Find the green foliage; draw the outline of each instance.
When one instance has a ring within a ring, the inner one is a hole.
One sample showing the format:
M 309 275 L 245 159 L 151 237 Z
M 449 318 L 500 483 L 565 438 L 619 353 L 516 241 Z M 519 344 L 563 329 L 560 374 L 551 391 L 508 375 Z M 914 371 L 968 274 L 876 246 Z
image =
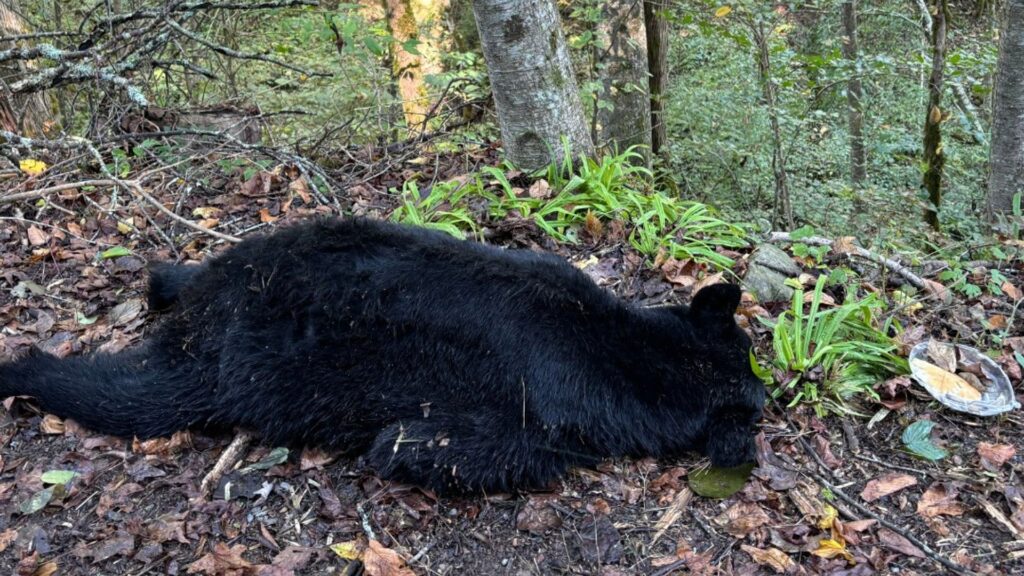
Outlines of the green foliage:
M 404 183 L 400 196 L 400 204 L 391 215 L 393 221 L 439 230 L 461 239 L 465 237 L 466 230 L 478 235 L 479 230 L 474 219 L 466 207 L 459 205 L 470 189 L 453 182 L 439 183 L 432 186 L 428 194 L 422 195 L 414 179 Z
M 932 461 L 940 460 L 947 456 L 947 452 L 933 443 L 930 438 L 931 432 L 935 425 L 934 422 L 927 420 L 917 420 L 906 428 L 901 437 L 902 442 L 909 452 L 921 458 Z
M 788 392 L 794 394 L 790 407 L 802 402 L 811 404 L 821 415 L 828 411 L 850 412 L 847 401 L 856 396 L 864 394 L 875 396 L 872 386 L 890 375 L 908 373 L 907 361 L 897 354 L 897 346 L 887 334 L 892 326 L 888 320 L 878 327 L 878 314 L 884 305 L 874 293 L 860 299 L 848 297 L 847 302 L 831 307 L 822 307 L 827 276 L 820 276 L 810 297 L 809 309 L 805 311 L 805 293 L 802 287 L 795 290 L 791 307 L 774 322 L 763 320 L 773 331 L 774 358 L 772 364 L 784 377 L 772 393 L 777 398 Z

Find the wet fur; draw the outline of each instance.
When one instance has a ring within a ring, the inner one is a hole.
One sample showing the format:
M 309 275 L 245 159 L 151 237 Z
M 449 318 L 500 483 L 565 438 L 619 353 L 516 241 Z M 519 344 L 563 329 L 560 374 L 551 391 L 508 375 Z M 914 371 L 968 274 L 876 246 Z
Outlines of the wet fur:
M 591 465 L 608 456 L 669 456 L 692 450 L 706 452 L 716 465 L 729 466 L 753 459 L 752 426 L 761 414 L 765 390 L 749 369 L 749 340 L 733 321 L 740 290 L 730 285 L 711 286 L 698 293 L 690 307 L 637 308 L 616 298 L 559 257 L 527 251 L 507 250 L 456 240 L 438 232 L 364 220 L 324 220 L 290 227 L 268 236 L 251 238 L 198 266 L 158 266 L 151 271 L 150 306 L 170 309 L 151 337 L 140 347 L 117 354 L 58 359 L 40 352 L 0 367 L 0 395 L 33 395 L 46 410 L 103 433 L 144 438 L 163 436 L 188 427 L 239 427 L 254 430 L 269 444 L 312 445 L 364 454 L 382 476 L 447 492 L 492 491 L 544 487 L 573 465 Z

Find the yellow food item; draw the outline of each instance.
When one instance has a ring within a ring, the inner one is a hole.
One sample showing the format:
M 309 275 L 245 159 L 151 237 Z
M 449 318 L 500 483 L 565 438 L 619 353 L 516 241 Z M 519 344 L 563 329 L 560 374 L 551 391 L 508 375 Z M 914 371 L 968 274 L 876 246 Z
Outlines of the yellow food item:
M 935 365 L 920 359 L 911 359 L 911 366 L 925 377 L 929 386 L 941 392 L 955 397 L 964 401 L 981 401 L 982 394 L 962 378 Z

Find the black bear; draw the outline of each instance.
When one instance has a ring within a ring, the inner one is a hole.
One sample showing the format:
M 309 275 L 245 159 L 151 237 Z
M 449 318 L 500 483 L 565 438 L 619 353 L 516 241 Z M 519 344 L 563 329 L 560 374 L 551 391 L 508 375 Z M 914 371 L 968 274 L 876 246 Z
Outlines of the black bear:
M 310 445 L 364 454 L 383 477 L 425 486 L 441 492 L 498 491 L 544 487 L 573 465 L 590 465 L 611 456 L 668 456 L 691 450 L 707 453 L 715 466 L 732 466 L 754 459 L 753 427 L 761 415 L 765 390 L 749 365 L 750 340 L 733 319 L 741 291 L 725 283 L 700 290 L 688 306 L 642 308 L 627 304 L 593 283 L 586 275 L 555 255 L 497 248 L 451 238 L 439 232 L 374 221 L 353 219 L 313 221 L 245 241 L 197 266 L 157 266 L 150 271 L 150 306 L 169 309 L 151 337 L 137 348 L 115 354 L 60 359 L 38 351 L 0 367 L 0 396 L 34 396 L 45 410 L 99 432 L 144 438 L 168 435 L 185 427 L 239 427 L 255 431 L 269 444 Z

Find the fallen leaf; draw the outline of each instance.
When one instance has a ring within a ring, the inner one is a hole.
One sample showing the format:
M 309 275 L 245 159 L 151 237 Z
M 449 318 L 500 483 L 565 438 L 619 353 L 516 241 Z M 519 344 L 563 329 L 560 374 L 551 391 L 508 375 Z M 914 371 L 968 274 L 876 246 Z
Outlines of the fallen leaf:
M 541 534 L 550 529 L 561 528 L 562 521 L 558 514 L 550 504 L 548 498 L 534 496 L 530 498 L 517 516 L 516 526 L 518 530 L 525 531 L 536 534 Z
M 122 326 L 127 324 L 139 316 L 142 310 L 142 303 L 141 299 L 133 298 L 116 305 L 108 314 L 108 321 L 112 327 Z
M 65 425 L 63 419 L 51 414 L 46 414 L 40 424 L 40 431 L 45 434 L 52 434 L 50 435 L 63 434 L 65 431 Z
M 881 528 L 878 532 L 878 536 L 879 544 L 890 549 L 912 557 L 921 558 L 926 558 L 923 552 L 903 536 L 885 528 Z
M 930 485 L 918 502 L 917 512 L 926 518 L 930 518 L 941 515 L 958 516 L 964 514 L 965 508 L 957 499 L 958 491 L 951 485 L 937 482 Z
M 784 552 L 776 548 L 759 549 L 745 544 L 741 546 L 741 550 L 749 554 L 755 562 L 763 566 L 767 566 L 779 574 L 784 574 L 794 570 L 796 566 L 793 560 Z
M 32 576 L 50 576 L 57 574 L 59 567 L 57 561 L 51 560 L 40 565 L 32 572 Z
M 715 518 L 715 522 L 727 532 L 737 538 L 743 538 L 760 527 L 769 523 L 770 519 L 766 512 L 758 504 L 747 502 L 738 502 Z
M 998 444 L 986 442 L 980 442 L 978 446 L 978 453 L 981 459 L 982 466 L 987 470 L 991 471 L 995 471 L 1002 467 L 1005 463 L 1015 456 L 1015 449 L 1012 445 L 1004 444 Z
M 304 448 L 301 454 L 300 461 L 300 469 L 305 472 L 314 469 L 320 469 L 334 461 L 337 455 L 320 449 L 310 448 Z
M 350 561 L 358 559 L 362 552 L 360 543 L 356 540 L 351 540 L 333 544 L 329 547 L 335 554 L 344 559 Z
M 1014 284 L 1007 280 L 1000 286 L 1001 290 L 1009 297 L 1015 301 L 1021 299 L 1024 295 Z
M 852 236 L 838 237 L 833 243 L 832 248 L 833 252 L 840 254 L 854 254 L 858 252 L 855 244 L 856 238 Z
M 917 478 L 906 474 L 892 473 L 868 482 L 860 494 L 861 498 L 867 502 L 871 502 L 917 484 Z
M 0 553 L 4 552 L 17 538 L 17 531 L 13 529 L 8 529 L 0 533 Z
M 19 161 L 19 168 L 25 173 L 31 176 L 36 176 L 41 174 L 46 171 L 48 167 L 46 163 L 42 161 L 34 159 L 26 159 Z
M 242 544 L 237 544 L 229 548 L 226 544 L 217 542 L 213 550 L 187 566 L 187 574 L 203 574 L 207 576 L 241 576 L 245 570 L 252 568 L 252 564 L 241 557 L 242 553 L 247 551 L 247 547 Z
M 263 208 L 259 210 L 259 214 L 260 222 L 266 224 L 276 222 L 279 218 L 270 214 L 268 208 Z
M 371 540 L 363 556 L 364 569 L 367 576 L 416 576 L 414 572 L 406 566 L 405 562 L 398 553 L 385 547 L 376 540 Z
M 812 551 L 812 554 L 823 558 L 830 559 L 841 557 L 845 559 L 852 564 L 854 561 L 852 554 L 846 548 L 845 542 L 839 539 L 833 538 L 820 540 L 818 548 Z
M 47 244 L 50 238 L 49 235 L 35 225 L 31 225 L 27 230 L 27 234 L 29 242 L 32 246 L 41 246 Z
M 551 197 L 553 193 L 553 191 L 546 179 L 539 179 L 532 184 L 528 190 L 528 194 L 530 198 L 539 199 L 547 199 Z
M 946 451 L 931 441 L 931 432 L 935 425 L 934 422 L 927 420 L 917 420 L 906 428 L 901 436 L 901 440 L 910 452 L 922 458 L 932 461 L 936 461 L 946 457 L 947 453 Z

